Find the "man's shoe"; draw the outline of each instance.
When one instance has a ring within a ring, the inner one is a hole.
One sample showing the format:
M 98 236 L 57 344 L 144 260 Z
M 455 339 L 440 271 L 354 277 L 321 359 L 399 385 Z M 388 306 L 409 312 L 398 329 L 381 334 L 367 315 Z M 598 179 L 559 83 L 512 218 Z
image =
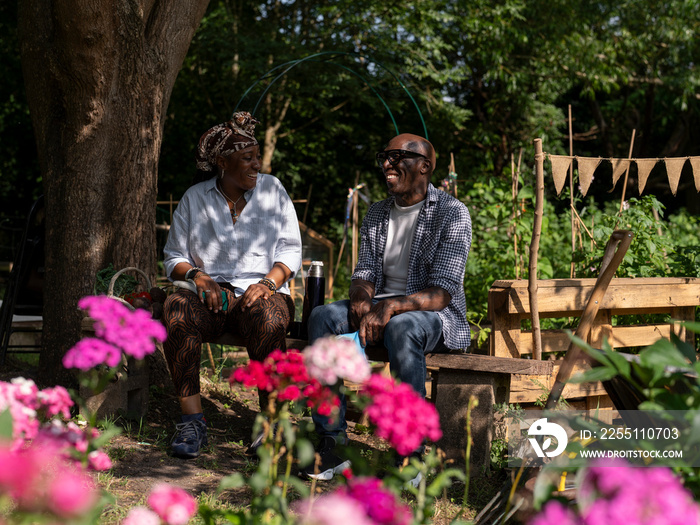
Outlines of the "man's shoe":
M 182 415 L 182 422 L 176 425 L 176 433 L 171 442 L 172 455 L 176 457 L 191 459 L 199 456 L 201 448 L 207 445 L 207 424 L 202 414 L 196 414 L 192 415 Z
M 301 470 L 301 474 L 305 477 L 318 480 L 331 480 L 335 474 L 342 473 L 345 469 L 349 468 L 351 464 L 349 460 L 344 460 L 339 457 L 333 452 L 336 444 L 335 438 L 328 436 L 322 438 L 316 453 L 320 456 L 320 464 L 316 465 L 316 461 L 310 465 Z

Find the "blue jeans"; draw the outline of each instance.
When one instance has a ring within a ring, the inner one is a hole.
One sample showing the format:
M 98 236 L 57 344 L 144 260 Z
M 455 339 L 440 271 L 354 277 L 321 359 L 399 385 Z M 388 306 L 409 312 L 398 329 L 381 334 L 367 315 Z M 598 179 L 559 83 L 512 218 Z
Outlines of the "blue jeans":
M 425 354 L 432 352 L 446 351 L 442 331 L 442 322 L 436 311 L 411 311 L 392 317 L 385 327 L 383 343 L 388 352 L 391 372 L 401 382 L 410 384 L 421 397 L 425 397 L 426 393 L 425 385 L 426 373 Z M 313 343 L 317 339 L 327 335 L 338 335 L 351 332 L 349 320 L 350 300 L 343 300 L 314 308 L 309 318 L 309 342 Z M 337 420 L 330 423 L 328 417 L 313 413 L 313 419 L 317 433 L 323 436 L 332 436 L 341 442 L 347 441 L 346 433 L 347 425 L 345 418 L 347 403 L 345 396 L 340 395 L 340 410 Z

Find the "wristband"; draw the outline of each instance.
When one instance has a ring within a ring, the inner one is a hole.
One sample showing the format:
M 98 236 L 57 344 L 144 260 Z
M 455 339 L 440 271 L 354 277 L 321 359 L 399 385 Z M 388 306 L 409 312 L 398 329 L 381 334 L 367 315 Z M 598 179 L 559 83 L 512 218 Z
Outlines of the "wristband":
M 195 266 L 191 268 L 185 273 L 185 280 L 190 281 L 188 280 L 193 280 L 193 279 L 196 275 L 198 272 L 202 271 L 201 268 Z
M 273 296 L 276 293 L 277 287 L 275 283 L 272 279 L 265 277 L 259 281 L 259 283 L 264 285 L 271 291 Z

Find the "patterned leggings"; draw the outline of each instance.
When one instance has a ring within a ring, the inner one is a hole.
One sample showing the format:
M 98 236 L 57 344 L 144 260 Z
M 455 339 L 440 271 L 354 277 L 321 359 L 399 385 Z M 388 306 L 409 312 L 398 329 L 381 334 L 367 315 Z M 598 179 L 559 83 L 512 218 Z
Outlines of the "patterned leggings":
M 275 349 L 286 350 L 286 330 L 294 316 L 294 302 L 288 294 L 274 294 L 267 301 L 259 300 L 246 310 L 242 310 L 241 298 L 235 298 L 231 291 L 225 290 L 228 297 L 228 308 L 226 312 L 213 313 L 200 301 L 195 293 L 184 290 L 179 290 L 168 297 L 164 306 L 163 320 L 166 327 L 168 336 L 164 344 L 164 352 L 178 397 L 186 397 L 200 393 L 200 367 L 202 343 L 214 341 L 227 331 L 243 337 L 247 343 L 247 350 L 251 359 L 261 361 Z

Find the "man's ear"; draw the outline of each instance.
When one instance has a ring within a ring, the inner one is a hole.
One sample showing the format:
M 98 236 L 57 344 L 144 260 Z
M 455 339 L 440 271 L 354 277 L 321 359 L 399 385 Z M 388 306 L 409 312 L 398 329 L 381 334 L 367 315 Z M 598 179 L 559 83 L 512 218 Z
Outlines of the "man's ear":
M 422 158 L 423 162 L 421 169 L 421 173 L 430 173 L 431 167 L 431 161 L 427 159 L 423 159 Z

